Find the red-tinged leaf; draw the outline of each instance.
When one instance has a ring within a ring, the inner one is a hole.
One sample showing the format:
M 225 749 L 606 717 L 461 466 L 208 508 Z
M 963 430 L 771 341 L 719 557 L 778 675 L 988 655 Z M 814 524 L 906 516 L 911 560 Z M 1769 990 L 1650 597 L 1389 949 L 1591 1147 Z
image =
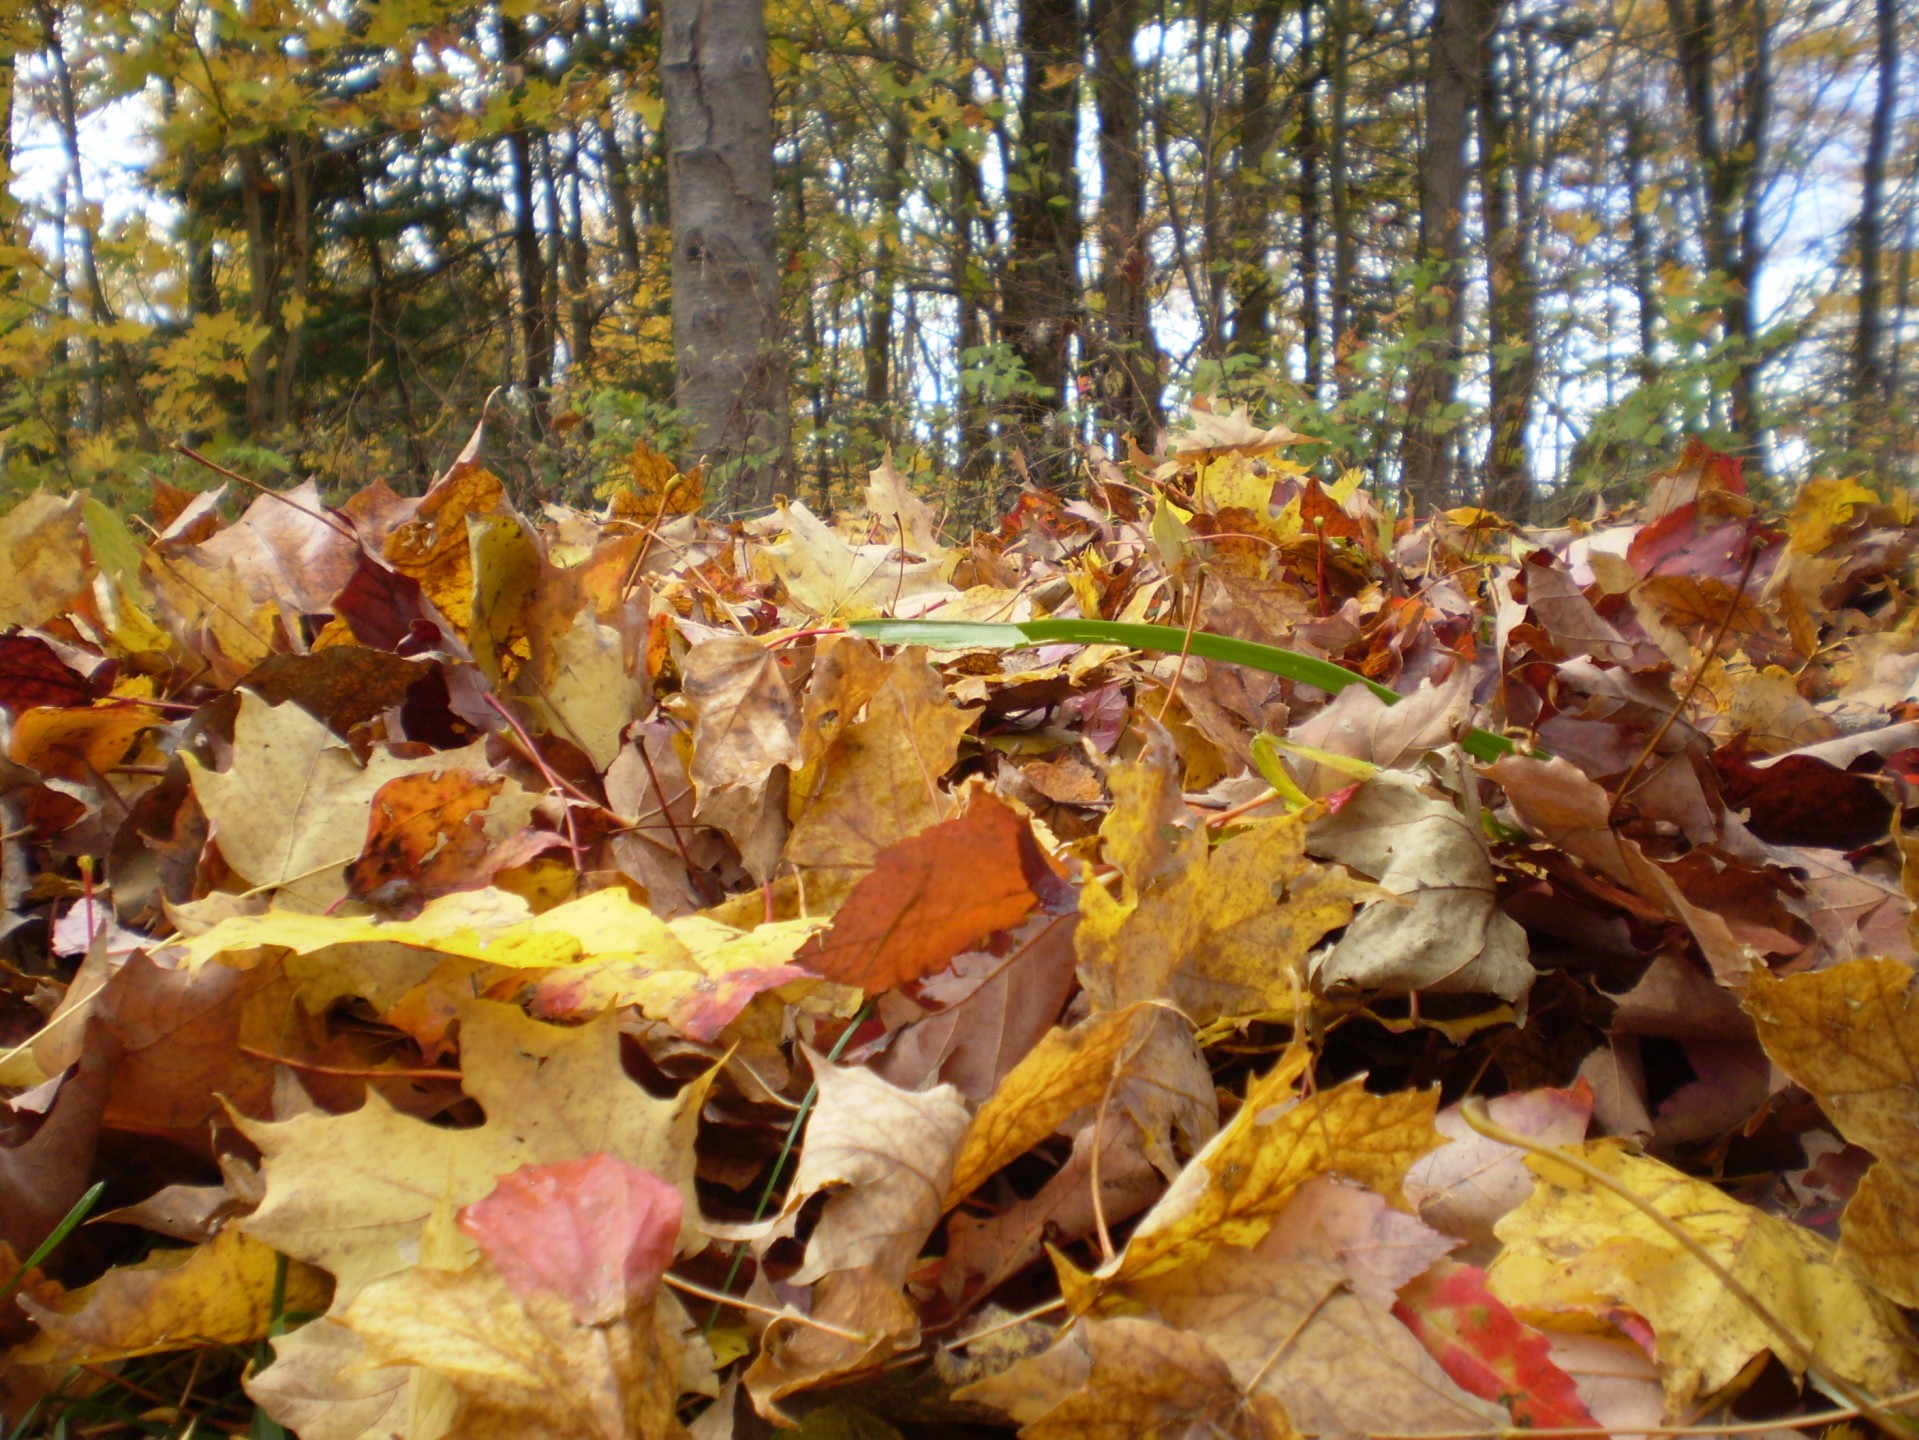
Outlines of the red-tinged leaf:
M 791 964 L 778 964 L 727 971 L 698 982 L 688 994 L 674 1001 L 669 1008 L 669 1021 L 682 1035 L 702 1043 L 712 1043 L 756 995 L 798 980 L 814 981 L 814 972 Z
M 1522 1322 L 1486 1288 L 1486 1272 L 1474 1266 L 1443 1262 L 1403 1288 L 1393 1313 L 1409 1328 L 1455 1382 L 1474 1395 L 1508 1405 L 1517 1425 L 1528 1428 L 1595 1426 L 1573 1380 L 1553 1362 L 1547 1336 Z
M 1028 822 L 996 799 L 982 794 L 957 818 L 942 822 L 881 852 L 871 872 L 855 886 L 828 929 L 806 945 L 797 958 L 817 974 L 877 994 L 943 970 L 962 950 L 990 933 L 1018 923 L 1033 907 L 1048 873 Z
M 683 1217 L 683 1200 L 677 1188 L 655 1175 L 604 1153 L 573 1161 L 527 1166 L 501 1178 L 491 1194 L 459 1211 L 458 1224 L 517 1294 L 550 1293 L 565 1299 L 580 1324 L 602 1324 L 624 1315 L 631 1303 L 649 1301 L 672 1260 Z
M 85 679 L 65 664 L 51 646 L 37 637 L 17 634 L 0 637 L 0 706 L 16 715 L 35 707 L 69 708 L 89 706 L 96 695 Z
M 1309 478 L 1301 498 L 1301 516 L 1308 534 L 1319 534 L 1326 538 L 1358 538 L 1362 533 L 1362 527 L 1340 504 L 1322 491 L 1317 480 Z

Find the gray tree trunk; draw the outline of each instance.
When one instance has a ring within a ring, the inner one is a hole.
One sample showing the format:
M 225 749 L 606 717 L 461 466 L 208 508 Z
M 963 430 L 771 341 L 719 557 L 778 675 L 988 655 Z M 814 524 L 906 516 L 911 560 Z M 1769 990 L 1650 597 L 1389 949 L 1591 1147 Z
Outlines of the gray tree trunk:
M 1411 358 L 1401 450 L 1401 483 L 1407 499 L 1423 518 L 1449 499 L 1454 421 L 1446 414 L 1455 399 L 1463 305 L 1461 224 L 1468 179 L 1466 148 L 1469 122 L 1477 95 L 1479 38 L 1492 8 L 1487 0 L 1436 0 L 1429 38 L 1425 84 L 1425 129 L 1418 167 L 1420 253 L 1428 269 L 1414 309 L 1416 340 Z
M 677 403 L 692 427 L 687 463 L 705 463 L 710 500 L 734 513 L 767 504 L 786 465 L 790 435 L 786 357 L 782 344 L 779 268 L 775 241 L 772 98 L 762 0 L 665 0 L 661 66 L 673 248 L 671 272 Z

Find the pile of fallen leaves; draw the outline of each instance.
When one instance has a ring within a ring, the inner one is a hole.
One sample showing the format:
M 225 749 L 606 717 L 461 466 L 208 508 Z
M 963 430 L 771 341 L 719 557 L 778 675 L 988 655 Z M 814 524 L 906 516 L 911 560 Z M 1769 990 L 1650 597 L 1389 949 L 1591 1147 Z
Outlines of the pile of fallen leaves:
M 150 519 L 41 493 L 0 518 L 0 1287 L 0 1411 L 23 1430 L 379 1437 L 933 1434 L 1395 1436 L 1894 1420 L 1919 1389 L 1919 1014 L 1911 1007 L 1913 855 L 1899 825 L 1919 771 L 1919 638 L 1912 498 L 1821 480 L 1769 515 L 1727 459 L 1695 446 L 1633 512 L 1539 532 L 1472 509 L 1396 523 L 1353 474 L 1321 484 L 1242 415 L 1198 413 L 1161 456 L 1085 457 L 1084 499 L 1027 489 L 996 532 L 958 536 L 885 465 L 858 512 L 829 521 L 797 503 L 731 527 L 699 518 L 698 483 L 642 452 L 605 513 L 516 513 L 474 446 L 426 496 L 154 491 Z M 1170 645 L 1007 642 L 1035 620 L 1121 622 L 1285 648 L 1373 682 L 1318 685 Z

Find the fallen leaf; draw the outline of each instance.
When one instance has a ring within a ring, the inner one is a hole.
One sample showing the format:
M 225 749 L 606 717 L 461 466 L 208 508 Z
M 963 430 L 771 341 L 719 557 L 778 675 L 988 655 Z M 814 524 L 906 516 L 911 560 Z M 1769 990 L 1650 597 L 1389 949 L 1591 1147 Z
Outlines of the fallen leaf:
M 1362 785 L 1334 814 L 1314 822 L 1307 842 L 1313 851 L 1375 879 L 1390 896 L 1366 903 L 1329 954 L 1314 958 L 1310 976 L 1322 991 L 1344 986 L 1392 992 L 1491 993 L 1511 1002 L 1524 999 L 1536 978 L 1523 929 L 1497 908 L 1494 870 L 1482 834 L 1451 799 L 1428 793 L 1411 773 L 1387 771 Z
M 1478 1400 L 1455 1384 L 1386 1306 L 1346 1291 L 1339 1269 L 1301 1255 L 1282 1261 L 1223 1247 L 1190 1264 L 1127 1284 L 1123 1303 L 1144 1304 L 1165 1323 L 1203 1337 L 1226 1362 L 1238 1389 L 1260 1391 L 1279 1401 L 1302 1430 L 1324 1434 L 1426 1433 L 1476 1429 L 1503 1423 L 1503 1412 Z
M 325 1275 L 314 1267 L 294 1262 L 276 1279 L 278 1256 L 268 1247 L 228 1227 L 206 1244 L 189 1249 L 159 1250 L 140 1263 L 115 1267 L 95 1283 L 70 1292 L 51 1308 L 22 1295 L 19 1302 L 42 1328 L 38 1336 L 9 1357 L 11 1363 L 30 1365 L 105 1365 L 139 1356 L 208 1345 L 247 1345 L 265 1338 L 282 1313 L 318 1313 L 326 1308 L 332 1288 Z
M 16 503 L 0 519 L 0 629 L 37 626 L 61 613 L 85 589 L 88 570 L 82 551 L 81 497 L 58 498 L 38 490 Z
M 809 941 L 798 957 L 801 963 L 832 980 L 861 987 L 869 997 L 943 970 L 965 946 L 1023 919 L 1039 899 L 1035 889 L 1051 876 L 1027 820 L 987 793 L 975 791 L 965 812 L 884 849 L 840 906 L 829 929 Z
M 1474 1266 L 1445 1262 L 1405 1286 L 1393 1311 L 1456 1383 L 1478 1398 L 1509 1404 L 1515 1425 L 1526 1428 L 1575 1428 L 1596 1426 L 1573 1381 L 1553 1360 L 1551 1343 L 1543 1333 L 1523 1323 L 1486 1289 L 1486 1273 Z
M 1408 1166 L 1440 1140 L 1431 1122 L 1437 1104 L 1435 1093 L 1410 1091 L 1384 1096 L 1369 1095 L 1356 1081 L 1306 1095 L 1298 1092 L 1307 1054 L 1298 1049 L 1250 1085 L 1240 1110 L 1188 1165 L 1134 1231 L 1123 1251 L 1091 1276 L 1063 1274 L 1068 1304 L 1082 1314 L 1103 1288 L 1149 1278 L 1194 1263 L 1222 1246 L 1257 1246 L 1300 1185 L 1317 1175 L 1335 1174 L 1395 1199 Z
M 1428 1224 L 1476 1245 L 1494 1246 L 1494 1224 L 1533 1192 L 1533 1174 L 1525 1165 L 1525 1151 L 1472 1130 L 1454 1104 L 1438 1112 L 1434 1125 L 1447 1142 L 1414 1161 L 1404 1180 L 1404 1192 Z M 1582 1081 L 1569 1089 L 1544 1089 L 1496 1097 L 1487 1104 L 1492 1119 L 1501 1126 L 1547 1145 L 1574 1145 L 1585 1139 L 1593 1108 L 1592 1088 Z
M 1354 899 L 1371 892 L 1334 868 L 1314 864 L 1305 857 L 1306 822 L 1297 815 L 1258 822 L 1214 847 L 1206 831 L 1196 831 L 1179 844 L 1168 877 L 1138 893 L 1128 880 L 1125 895 L 1117 900 L 1097 881 L 1081 889 L 1081 919 L 1076 939 L 1082 982 L 1101 1008 L 1111 1009 L 1167 997 L 1201 1026 L 1223 1017 L 1250 1016 L 1291 1006 L 1308 949 L 1327 933 L 1351 920 Z
M 1712 1186 L 1605 1140 L 1563 1149 L 1607 1174 L 1679 1226 L 1810 1347 L 1810 1356 L 1791 1346 L 1660 1226 L 1627 1199 L 1547 1156 L 1527 1157 L 1536 1182 L 1532 1195 L 1496 1225 L 1504 1248 L 1488 1267 L 1489 1289 L 1505 1303 L 1543 1325 L 1557 1314 L 1588 1323 L 1623 1308 L 1643 1318 L 1653 1331 L 1670 1413 L 1683 1413 L 1733 1384 L 1754 1358 L 1770 1352 L 1797 1378 L 1809 1361 L 1880 1396 L 1902 1393 L 1919 1378 L 1906 1325 L 1893 1305 L 1873 1291 L 1863 1276 L 1837 1261 L 1830 1244 L 1809 1230 L 1736 1201 Z
M 950 1209 L 996 1171 L 1047 1137 L 1074 1113 L 1097 1102 L 1115 1087 L 1120 1071 L 1145 1038 L 1154 1008 L 1143 1004 L 1091 1017 L 1072 1029 L 1053 1029 L 1027 1054 L 971 1119 L 954 1165 L 944 1207 Z
M 1889 960 L 1855 960 L 1820 971 L 1776 978 L 1762 969 L 1754 971 L 1744 1002 L 1769 1057 L 1815 1098 L 1846 1140 L 1872 1151 L 1878 1162 L 1865 1176 L 1842 1218 L 1840 1258 L 1855 1263 L 1881 1291 L 1902 1305 L 1919 1305 L 1919 1261 L 1910 1242 L 1919 1218 L 1919 1136 L 1911 1123 L 1919 1098 L 1919 1008 L 1915 1008 L 1914 975 L 1908 966 Z
M 1291 1440 L 1296 1434 L 1281 1403 L 1265 1393 L 1243 1395 L 1226 1363 L 1203 1338 L 1147 1319 L 1119 1319 L 1085 1322 L 1045 1356 L 1020 1361 L 1003 1373 L 959 1390 L 955 1398 L 1003 1410 L 1019 1422 L 1024 1440 L 1124 1440 L 1211 1436 L 1243 1440 Z

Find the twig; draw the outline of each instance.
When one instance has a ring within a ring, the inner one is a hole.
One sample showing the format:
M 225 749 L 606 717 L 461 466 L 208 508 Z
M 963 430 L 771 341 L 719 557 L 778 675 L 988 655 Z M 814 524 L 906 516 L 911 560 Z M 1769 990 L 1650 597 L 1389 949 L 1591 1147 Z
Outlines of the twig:
M 721 897 L 712 887 L 710 878 L 694 864 L 686 841 L 671 811 L 670 803 L 646 747 L 644 734 L 636 746 L 659 801 L 660 811 L 691 881 L 709 906 L 718 904 Z
M 583 867 L 584 848 L 579 839 L 577 823 L 565 795 L 570 794 L 590 804 L 597 804 L 555 773 L 518 720 L 502 702 L 490 692 L 482 692 L 482 699 L 503 718 L 515 733 L 527 757 L 532 761 L 552 790 L 561 792 L 562 822 L 565 828 L 567 844 L 577 870 Z
M 1750 540 L 1738 584 L 1708 648 L 1696 667 L 1684 692 L 1626 773 L 1615 791 L 1608 809 L 1607 821 L 1610 827 L 1640 773 L 1690 702 L 1722 644 L 1741 603 L 1758 555 L 1758 545 Z
M 665 1283 L 675 1289 L 729 1308 L 734 1308 L 815 1329 L 862 1346 L 869 1346 L 875 1337 L 845 1329 L 788 1308 L 776 1309 L 710 1289 L 667 1272 L 662 1278 Z
M 411 1069 L 393 1069 L 338 1067 L 292 1058 L 240 1044 L 235 1047 L 242 1053 L 269 1062 L 312 1073 L 344 1078 L 374 1079 L 449 1080 L 457 1083 L 463 1081 L 463 1072 L 456 1069 L 433 1068 Z
M 1163 725 L 1167 714 L 1180 686 L 1189 655 L 1200 612 L 1200 603 L 1206 580 L 1206 572 L 1202 570 L 1198 574 L 1189 610 L 1189 617 L 1174 676 L 1156 719 Z
M 327 525 L 347 538 L 357 547 L 363 543 L 360 534 L 349 525 L 323 512 L 313 511 L 270 488 L 210 459 L 182 442 L 174 442 L 170 448 L 214 472 L 272 498 L 298 512 Z

